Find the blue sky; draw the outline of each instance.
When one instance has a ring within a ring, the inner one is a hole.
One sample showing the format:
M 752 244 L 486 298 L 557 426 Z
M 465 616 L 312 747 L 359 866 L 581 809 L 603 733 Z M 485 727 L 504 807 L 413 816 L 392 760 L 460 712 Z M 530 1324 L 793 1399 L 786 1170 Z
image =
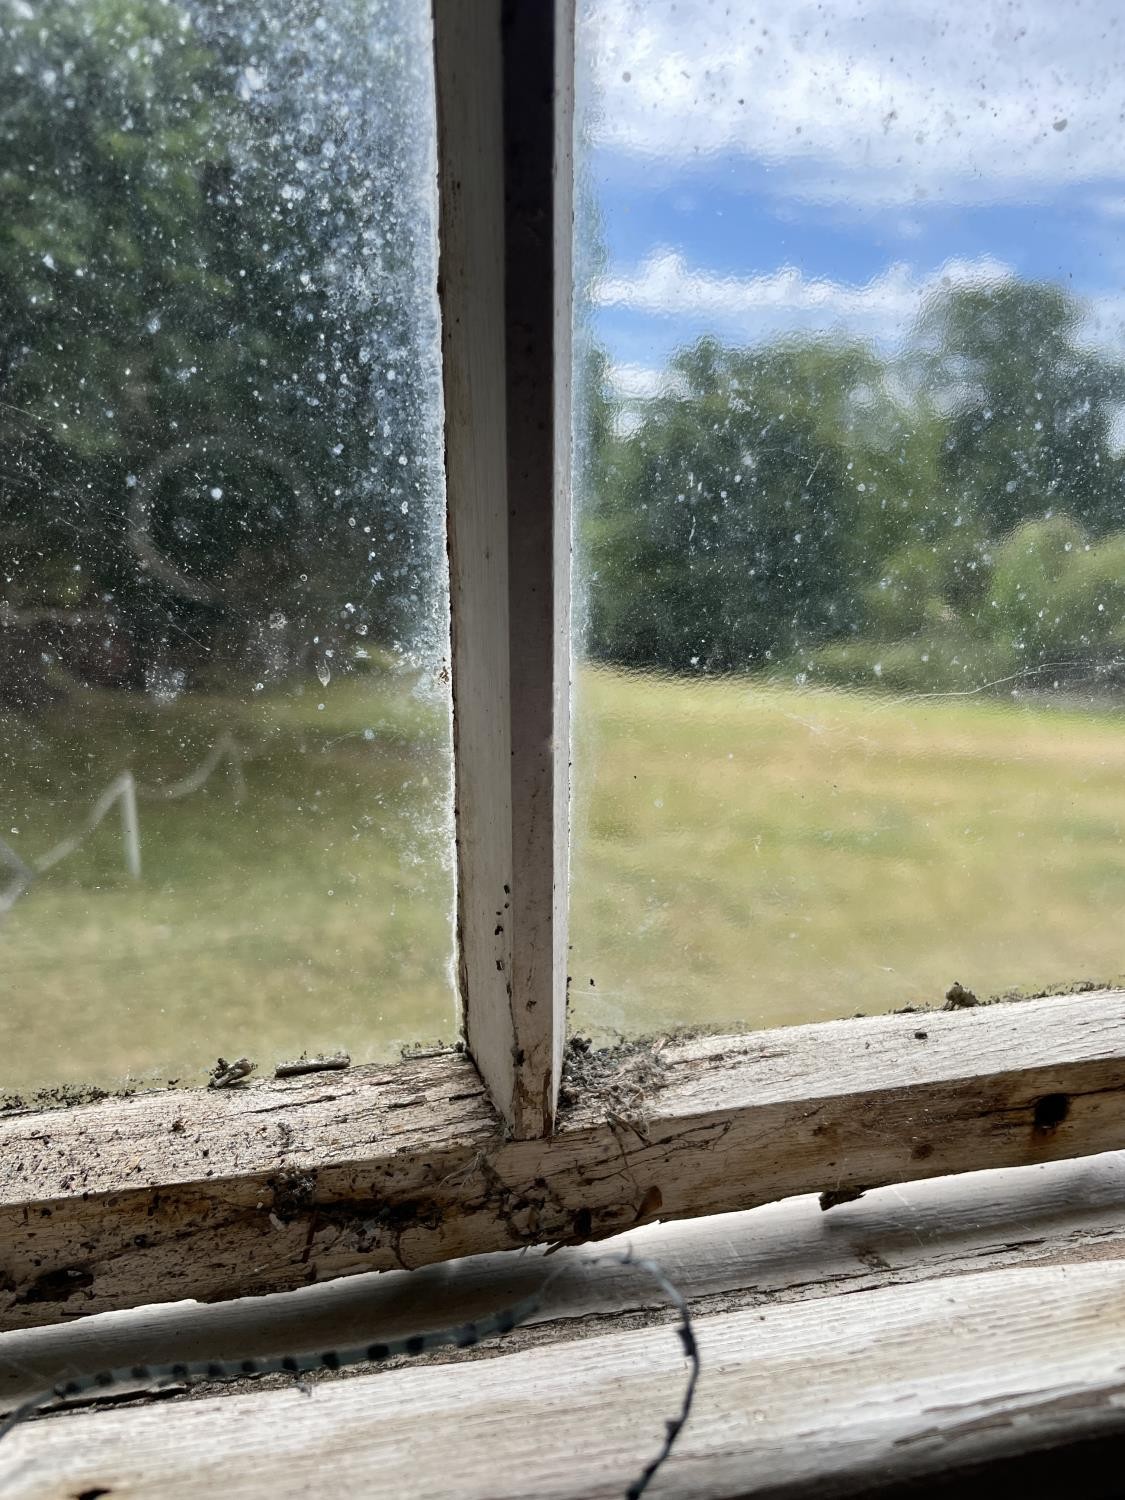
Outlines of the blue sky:
M 598 204 L 607 263 L 585 296 L 625 392 L 651 389 L 673 348 L 707 331 L 750 342 L 788 330 L 843 330 L 893 350 L 942 281 L 1020 276 L 1053 278 L 1071 287 L 1087 304 L 1086 337 L 1102 345 L 1125 349 L 1125 32 L 1113 0 L 1015 0 L 836 0 L 819 6 L 794 0 L 588 0 L 579 11 L 579 116 L 585 146 L 579 155 Z

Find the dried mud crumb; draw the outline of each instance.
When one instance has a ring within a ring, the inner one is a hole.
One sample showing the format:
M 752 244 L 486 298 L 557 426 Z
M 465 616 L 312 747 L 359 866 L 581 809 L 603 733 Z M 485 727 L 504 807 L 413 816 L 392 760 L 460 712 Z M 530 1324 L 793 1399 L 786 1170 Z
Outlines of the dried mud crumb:
M 963 986 L 960 982 L 955 980 L 946 991 L 944 1010 L 954 1010 L 970 1008 L 978 1006 L 980 1002 L 976 994 Z
M 214 1068 L 210 1071 L 208 1087 L 215 1089 L 231 1088 L 243 1083 L 256 1068 L 256 1063 L 244 1056 L 229 1062 L 220 1055 Z

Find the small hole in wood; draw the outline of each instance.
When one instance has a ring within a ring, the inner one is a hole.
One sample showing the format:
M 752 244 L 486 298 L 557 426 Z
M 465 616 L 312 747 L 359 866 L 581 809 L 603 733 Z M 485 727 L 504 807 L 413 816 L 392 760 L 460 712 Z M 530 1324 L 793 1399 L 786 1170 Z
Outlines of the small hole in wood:
M 1034 1125 L 1037 1130 L 1053 1130 L 1067 1118 L 1070 1106 L 1069 1096 L 1061 1093 L 1052 1093 L 1039 1098 L 1034 1108 Z

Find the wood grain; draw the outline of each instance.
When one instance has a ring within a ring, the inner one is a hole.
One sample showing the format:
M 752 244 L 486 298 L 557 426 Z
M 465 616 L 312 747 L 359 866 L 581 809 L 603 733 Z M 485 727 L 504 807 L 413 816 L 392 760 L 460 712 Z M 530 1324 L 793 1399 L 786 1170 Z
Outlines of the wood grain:
M 508 1139 L 470 1062 L 456 1053 L 313 1079 L 267 1080 L 235 1090 L 152 1094 L 47 1113 L 19 1112 L 0 1118 L 0 1327 L 27 1327 L 105 1310 L 188 1297 L 209 1301 L 284 1289 L 363 1271 L 408 1267 L 517 1246 L 604 1238 L 644 1222 L 727 1212 L 809 1191 L 847 1189 L 1086 1155 L 1125 1145 L 1125 992 L 1110 991 L 941 1014 L 890 1016 L 672 1043 L 657 1054 L 659 1087 L 624 1117 L 614 1085 L 587 1095 L 550 1140 Z M 626 1082 L 635 1057 L 620 1063 Z
M 696 1319 L 704 1371 L 695 1411 L 655 1490 L 665 1500 L 717 1500 L 810 1492 L 828 1496 L 870 1493 L 877 1483 L 951 1473 L 1006 1454 L 1031 1454 L 1063 1440 L 1124 1432 L 1125 1263 L 988 1272 Z M 462 1500 L 607 1500 L 618 1496 L 652 1454 L 683 1387 L 683 1359 L 669 1326 L 635 1329 L 477 1360 L 470 1371 L 457 1364 L 400 1369 L 317 1385 L 311 1396 L 288 1389 L 38 1422 L 16 1429 L 0 1450 L 0 1488 L 21 1500 L 102 1492 L 179 1500 L 217 1492 L 233 1500 L 339 1494 L 427 1495 Z
M 200 1359 L 238 1359 L 337 1347 L 463 1323 L 528 1296 L 552 1273 L 542 1313 L 504 1340 L 507 1350 L 604 1330 L 608 1315 L 626 1321 L 653 1308 L 649 1282 L 607 1256 L 627 1251 L 656 1260 L 699 1313 L 811 1299 L 1019 1265 L 1056 1265 L 1125 1258 L 1125 1152 L 1021 1168 L 990 1170 L 884 1188 L 826 1214 L 814 1194 L 710 1218 L 650 1224 L 596 1245 L 565 1247 L 545 1261 L 541 1249 L 517 1256 L 501 1252 L 404 1271 L 364 1274 L 286 1292 L 209 1305 L 184 1301 L 89 1317 L 73 1322 L 0 1334 L 0 1413 L 78 1371 Z M 475 1356 L 448 1349 L 432 1357 L 443 1361 Z
M 459 990 L 467 1039 L 501 1114 L 510 1119 L 513 1107 L 513 1025 L 507 988 L 511 970 L 512 922 L 504 920 L 512 885 L 511 734 L 507 536 L 507 466 L 504 304 L 501 60 L 498 8 L 494 0 L 475 9 L 453 0 L 434 0 L 434 21 L 439 180 L 439 256 L 451 627 L 457 859 L 457 926 Z
M 511 1123 L 516 1136 L 546 1135 L 554 1124 L 565 1036 L 570 776 L 571 390 L 574 0 L 508 1 L 503 11 L 509 607 L 512 726 L 512 1007 L 515 1025 L 515 1092 Z
M 467 1042 L 501 1114 L 517 1137 L 541 1136 L 551 1127 L 557 1095 L 564 1029 L 569 781 L 570 408 L 571 184 L 573 0 L 506 6 L 499 0 L 434 0 L 440 218 L 440 259 L 457 818 L 459 979 Z

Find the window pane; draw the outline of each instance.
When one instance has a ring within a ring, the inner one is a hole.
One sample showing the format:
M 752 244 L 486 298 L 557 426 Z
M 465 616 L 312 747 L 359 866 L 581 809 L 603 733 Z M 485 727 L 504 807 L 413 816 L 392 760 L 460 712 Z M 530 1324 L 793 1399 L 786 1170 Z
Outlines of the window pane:
M 1125 210 L 1118 113 L 1125 40 L 1115 4 L 810 4 L 589 0 L 579 24 L 585 196 L 578 257 L 583 300 L 579 640 L 571 1000 L 578 1025 L 639 1030 L 676 1023 L 777 1024 L 942 1001 L 955 981 L 980 996 L 1117 976 L 1125 868 L 1125 699 L 1125 368 L 1120 281 Z
M 0 968 L 0 1092 L 51 1082 L 201 1081 L 217 1056 L 248 1054 L 267 1072 L 279 1058 L 346 1047 L 360 1061 L 452 1027 L 450 761 L 430 55 L 427 9 L 407 0 L 269 0 L 249 6 L 209 0 L 0 0 Z

